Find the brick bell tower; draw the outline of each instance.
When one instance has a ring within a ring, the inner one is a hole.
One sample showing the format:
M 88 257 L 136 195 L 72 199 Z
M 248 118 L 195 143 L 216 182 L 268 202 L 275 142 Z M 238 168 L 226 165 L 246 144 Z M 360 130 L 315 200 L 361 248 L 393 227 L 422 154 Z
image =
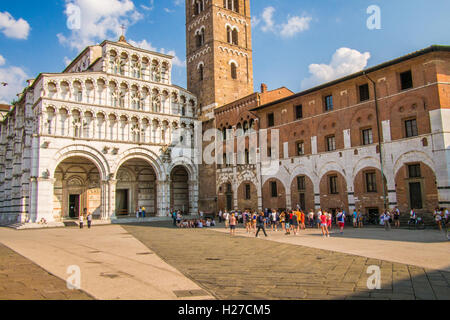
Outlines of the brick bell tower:
M 212 119 L 213 115 L 213 110 L 254 92 L 253 87 L 253 76 L 251 30 L 250 0 L 186 0 L 187 78 L 187 89 L 197 96 L 202 120 Z
M 199 117 L 203 124 L 203 131 L 215 128 L 214 110 L 238 99 L 253 93 L 253 76 L 251 32 L 250 0 L 186 0 L 187 78 L 187 89 L 198 97 Z M 199 166 L 199 210 L 207 214 L 217 213 L 216 164 L 209 165 L 203 164 Z M 204 142 L 204 148 L 211 142 Z

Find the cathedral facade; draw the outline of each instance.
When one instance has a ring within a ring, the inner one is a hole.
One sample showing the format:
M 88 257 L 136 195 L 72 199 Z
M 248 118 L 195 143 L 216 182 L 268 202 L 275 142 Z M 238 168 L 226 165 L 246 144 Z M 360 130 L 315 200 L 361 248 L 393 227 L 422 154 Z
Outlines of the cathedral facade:
M 197 99 L 193 94 L 171 83 L 172 57 L 130 46 L 122 36 L 118 42 L 105 41 L 101 44 L 86 48 L 62 73 L 52 74 L 43 73 L 30 82 L 1 125 L 0 176 L 0 218 L 3 223 L 18 222 L 57 222 L 67 218 L 76 218 L 85 207 L 97 219 L 107 220 L 115 216 L 133 214 L 139 208 L 144 208 L 148 216 L 166 216 L 170 207 L 191 214 L 197 213 L 198 193 L 198 168 L 192 160 L 194 126 L 197 110 Z

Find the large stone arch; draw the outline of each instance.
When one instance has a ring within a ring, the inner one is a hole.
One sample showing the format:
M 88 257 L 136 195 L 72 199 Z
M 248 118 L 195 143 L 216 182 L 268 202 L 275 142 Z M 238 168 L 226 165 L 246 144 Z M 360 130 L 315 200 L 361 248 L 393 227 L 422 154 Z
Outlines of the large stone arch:
M 393 175 L 395 176 L 397 175 L 399 170 L 407 163 L 416 162 L 422 162 L 424 163 L 432 169 L 435 174 L 435 165 L 433 160 L 429 155 L 424 152 L 416 150 L 412 150 L 406 152 L 402 154 L 395 160 L 393 170 Z
M 313 183 L 315 187 L 317 183 L 318 185 L 318 179 L 317 174 L 305 166 L 303 165 L 298 165 L 294 167 L 290 176 L 289 183 L 289 185 L 292 185 L 297 176 L 302 175 L 307 176 Z M 317 190 L 318 192 L 318 187 Z
M 285 209 L 288 207 L 286 194 L 288 190 L 285 185 L 281 180 L 276 177 L 271 177 L 268 179 L 266 179 L 262 187 L 263 208 L 278 209 Z M 277 193 L 278 193 L 277 197 L 272 197 L 271 188 L 271 182 L 277 182 Z
M 331 162 L 327 162 L 320 167 L 318 171 L 318 181 L 320 182 L 322 179 L 328 172 L 333 171 L 337 172 L 343 176 L 346 180 L 347 184 L 348 182 L 346 178 L 347 176 L 344 168 L 342 165 L 335 161 L 329 161 Z
M 53 190 L 52 216 L 54 220 L 59 221 L 70 218 L 77 219 L 79 215 L 83 213 L 84 208 L 96 218 L 102 217 L 104 210 L 102 200 L 105 194 L 102 186 L 101 177 L 102 173 L 95 161 L 83 155 L 72 155 L 59 162 L 53 173 L 52 186 Z
M 348 183 L 346 177 L 339 171 L 334 170 L 330 170 L 321 175 L 320 184 L 320 205 L 323 210 L 331 210 L 332 212 L 336 209 L 344 209 L 348 212 L 349 208 L 348 197 Z M 330 188 L 330 176 L 337 176 L 337 188 L 338 193 L 332 195 Z
M 247 210 L 245 209 L 253 210 L 257 210 L 258 208 L 258 195 L 257 184 L 254 183 L 254 181 L 248 180 L 244 180 L 238 185 L 237 192 L 237 200 L 238 204 L 237 205 L 240 210 Z M 246 185 L 250 185 L 250 199 L 246 199 Z
M 402 161 L 402 165 L 396 171 L 395 178 L 397 205 L 401 212 L 409 212 L 413 205 L 414 209 L 425 218 L 428 222 L 432 222 L 432 212 L 439 204 L 438 192 L 436 180 L 437 179 L 434 169 L 426 163 L 417 158 L 410 161 Z M 408 170 L 408 164 L 420 165 L 420 177 L 410 177 Z M 412 190 L 412 184 L 419 184 L 420 191 L 416 194 L 411 192 Z M 416 201 L 419 197 L 422 204 L 422 208 L 418 208 L 414 204 L 418 202 Z
M 372 210 L 377 209 L 380 214 L 384 209 L 383 187 L 384 187 L 385 194 L 388 198 L 388 191 L 386 176 L 382 179 L 380 167 L 375 165 L 369 165 L 368 162 L 366 166 L 360 166 L 357 168 L 358 170 L 353 176 L 353 181 L 354 199 L 355 209 L 360 210 L 364 213 L 368 214 Z M 375 191 L 368 189 L 366 174 L 370 173 L 375 173 L 376 190 Z M 387 197 L 387 205 L 389 201 Z
M 311 178 L 307 173 L 299 171 L 293 171 L 298 174 L 296 174 L 291 181 L 290 185 L 291 205 L 292 208 L 296 208 L 298 204 L 301 209 L 308 212 L 315 209 L 315 188 L 318 187 L 318 183 L 311 179 Z M 303 186 L 299 185 L 299 181 L 296 179 L 300 177 L 304 177 L 300 182 L 303 180 Z
M 352 176 L 352 181 L 353 181 L 359 172 L 363 169 L 367 167 L 372 167 L 376 168 L 380 170 L 381 166 L 380 165 L 380 160 L 372 156 L 368 156 L 361 159 L 359 159 L 353 167 Z
M 198 171 L 196 166 L 192 161 L 192 160 L 186 157 L 178 157 L 171 163 L 167 170 L 169 175 L 175 167 L 180 166 L 184 167 L 188 173 L 190 182 L 191 181 L 197 181 L 198 177 Z
M 56 169 L 60 163 L 69 158 L 78 156 L 86 158 L 94 163 L 99 171 L 101 175 L 102 180 L 107 181 L 111 172 L 110 167 L 108 162 L 102 154 L 97 150 L 91 147 L 84 145 L 72 145 L 61 149 L 55 154 L 48 168 L 50 174 L 53 175 Z
M 149 163 L 154 170 L 156 174 L 158 181 L 166 181 L 167 175 L 164 169 L 164 165 L 158 156 L 153 152 L 149 150 L 141 148 L 134 148 L 126 151 L 122 153 L 122 157 L 115 162 L 111 167 L 111 171 L 113 174 L 115 179 L 117 175 L 119 169 L 123 164 L 129 160 L 134 159 L 141 159 Z

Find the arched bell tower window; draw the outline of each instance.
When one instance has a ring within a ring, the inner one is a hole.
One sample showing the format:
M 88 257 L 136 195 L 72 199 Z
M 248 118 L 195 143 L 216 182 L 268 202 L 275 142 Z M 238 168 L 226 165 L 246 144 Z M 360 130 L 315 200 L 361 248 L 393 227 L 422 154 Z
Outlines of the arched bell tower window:
M 236 62 L 234 61 L 230 61 L 230 65 L 231 79 L 237 79 L 237 68 L 238 66 Z

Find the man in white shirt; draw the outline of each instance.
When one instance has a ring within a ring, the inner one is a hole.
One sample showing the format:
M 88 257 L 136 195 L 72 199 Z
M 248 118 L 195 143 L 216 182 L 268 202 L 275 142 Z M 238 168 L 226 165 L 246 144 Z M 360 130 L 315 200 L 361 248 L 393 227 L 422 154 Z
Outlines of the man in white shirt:
M 311 210 L 308 215 L 308 219 L 310 227 L 313 228 L 314 226 L 314 212 L 311 208 Z
M 223 215 L 224 221 L 225 219 L 225 226 L 228 230 L 229 224 L 229 218 L 230 216 L 228 212 L 225 212 Z

